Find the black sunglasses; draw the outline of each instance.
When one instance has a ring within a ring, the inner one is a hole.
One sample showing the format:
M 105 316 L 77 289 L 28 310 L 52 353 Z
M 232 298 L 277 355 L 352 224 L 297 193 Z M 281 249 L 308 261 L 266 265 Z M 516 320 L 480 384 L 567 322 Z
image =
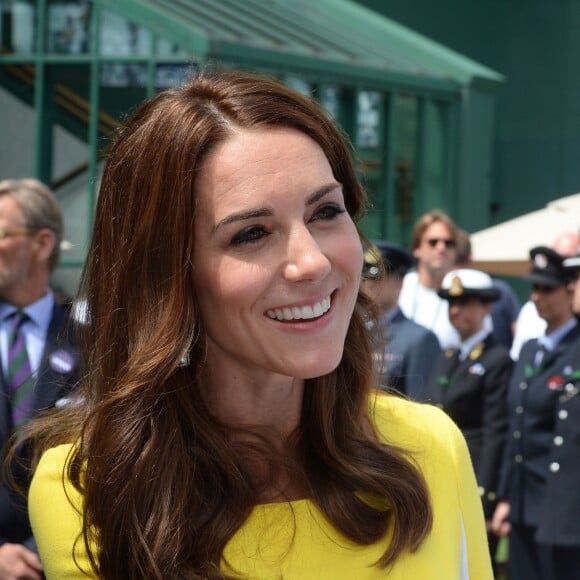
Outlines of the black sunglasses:
M 456 244 L 455 240 L 446 238 L 431 238 L 427 240 L 427 242 L 431 248 L 435 248 L 440 242 L 444 243 L 445 247 L 449 249 L 449 248 L 453 248 L 457 245 Z

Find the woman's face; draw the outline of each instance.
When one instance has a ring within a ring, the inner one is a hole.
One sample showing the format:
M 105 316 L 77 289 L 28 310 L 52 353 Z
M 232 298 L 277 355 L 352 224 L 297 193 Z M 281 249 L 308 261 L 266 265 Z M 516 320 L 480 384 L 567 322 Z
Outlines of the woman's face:
M 345 208 L 342 187 L 335 179 L 327 158 L 317 143 L 295 129 L 268 129 L 262 130 L 240 130 L 214 150 L 204 162 L 196 182 L 197 210 L 195 220 L 194 283 L 207 337 L 209 363 L 222 369 L 231 367 L 232 378 L 248 373 L 253 378 L 262 371 L 299 378 L 311 378 L 329 373 L 339 364 L 349 323 L 356 301 L 362 267 L 362 248 L 355 226 Z
M 536 308 L 540 317 L 546 321 L 550 330 L 555 329 L 566 322 L 571 318 L 573 309 L 573 285 L 561 285 L 553 287 L 534 284 L 532 290 L 530 297 Z

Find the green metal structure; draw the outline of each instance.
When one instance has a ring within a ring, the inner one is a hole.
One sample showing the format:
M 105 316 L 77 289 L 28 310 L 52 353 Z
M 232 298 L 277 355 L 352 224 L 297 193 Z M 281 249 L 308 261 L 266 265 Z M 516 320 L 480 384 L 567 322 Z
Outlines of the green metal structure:
M 51 185 L 62 202 L 72 250 L 66 253 L 61 269 L 75 271 L 63 284 L 69 288 L 84 259 L 97 192 L 102 153 L 121 119 L 141 100 L 180 81 L 192 71 L 215 61 L 223 66 L 255 70 L 274 75 L 293 87 L 320 100 L 353 141 L 358 170 L 368 190 L 371 204 L 363 227 L 368 235 L 406 243 L 413 221 L 432 206 L 446 209 L 469 230 L 488 225 L 489 185 L 495 94 L 504 77 L 350 0 L 55 0 L 0 0 L 0 97 L 0 114 L 13 122 L 16 110 L 31 127 L 27 149 L 34 175 Z M 1 176 L 12 177 L 15 165 L 9 150 L 0 149 Z

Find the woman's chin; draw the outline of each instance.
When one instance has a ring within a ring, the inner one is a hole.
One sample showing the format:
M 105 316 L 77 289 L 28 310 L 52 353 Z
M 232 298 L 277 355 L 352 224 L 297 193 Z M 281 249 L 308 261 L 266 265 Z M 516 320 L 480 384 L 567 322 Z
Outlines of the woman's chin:
M 295 369 L 294 377 L 306 380 L 316 378 L 330 374 L 338 367 L 342 358 L 342 352 L 338 355 L 326 357 L 319 357 L 314 360 L 306 360 L 300 366 Z

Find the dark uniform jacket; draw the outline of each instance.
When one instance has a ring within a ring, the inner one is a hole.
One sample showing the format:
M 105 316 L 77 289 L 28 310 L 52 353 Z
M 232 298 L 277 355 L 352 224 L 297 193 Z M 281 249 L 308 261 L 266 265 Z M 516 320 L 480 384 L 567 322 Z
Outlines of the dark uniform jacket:
M 46 344 L 34 389 L 33 413 L 49 408 L 66 395 L 78 381 L 78 353 L 66 331 L 68 318 L 61 306 L 55 305 L 47 333 Z M 26 507 L 26 502 L 3 481 L 0 487 L 0 544 L 8 542 L 24 544 L 33 550 L 34 545 Z M 5 395 L 4 377 L 0 368 L 0 444 L 4 446 L 11 433 L 11 413 L 10 404 Z
M 542 526 L 542 538 L 562 537 L 562 530 L 558 531 L 561 508 L 550 514 L 546 512 L 565 495 L 569 498 L 575 494 L 577 499 L 580 492 L 580 480 L 576 479 L 575 489 L 568 488 L 571 472 L 565 476 L 560 466 L 561 452 L 567 456 L 566 464 L 572 463 L 574 473 L 579 473 L 580 465 L 579 446 L 574 458 L 567 454 L 575 452 L 570 448 L 560 445 L 560 441 L 570 443 L 575 439 L 569 430 L 576 431 L 576 440 L 580 439 L 578 421 L 575 427 L 569 419 L 570 410 L 579 403 L 573 397 L 566 397 L 566 385 L 572 383 L 566 379 L 580 366 L 572 361 L 578 351 L 580 338 L 580 324 L 565 335 L 554 350 L 545 354 L 541 364 L 536 368 L 534 363 L 539 347 L 537 339 L 531 340 L 524 344 L 514 370 L 508 393 L 508 412 L 509 416 L 508 437 L 503 461 L 499 491 L 500 497 L 510 503 L 510 520 L 515 523 L 534 527 Z M 576 519 L 575 528 L 580 535 L 580 508 L 567 517 Z M 546 502 L 547 489 L 560 494 Z M 580 500 L 576 499 L 576 506 L 580 506 Z M 568 395 L 572 394 L 568 387 Z
M 438 339 L 433 332 L 409 319 L 398 308 L 390 320 L 387 313 L 381 320 L 379 331 L 374 333 L 375 347 L 374 357 L 375 361 L 375 368 L 379 376 L 379 381 L 382 386 L 393 388 L 413 399 L 421 398 L 437 358 L 441 352 Z
M 506 395 L 513 364 L 506 348 L 495 343 L 492 337 L 488 336 L 484 341 L 475 346 L 467 357 L 463 361 L 459 359 L 459 349 L 449 349 L 439 357 L 431 380 L 426 391 L 426 400 L 442 408 L 455 422 L 465 436 L 471 456 L 484 506 L 484 511 L 487 519 L 491 518 L 497 498 L 497 487 L 506 434 L 507 420 Z
M 553 375 L 552 382 L 557 395 L 554 416 L 555 423 L 548 462 L 548 473 L 538 525 L 537 540 L 544 543 L 567 546 L 580 546 L 580 340 L 577 340 L 569 355 L 560 375 Z

